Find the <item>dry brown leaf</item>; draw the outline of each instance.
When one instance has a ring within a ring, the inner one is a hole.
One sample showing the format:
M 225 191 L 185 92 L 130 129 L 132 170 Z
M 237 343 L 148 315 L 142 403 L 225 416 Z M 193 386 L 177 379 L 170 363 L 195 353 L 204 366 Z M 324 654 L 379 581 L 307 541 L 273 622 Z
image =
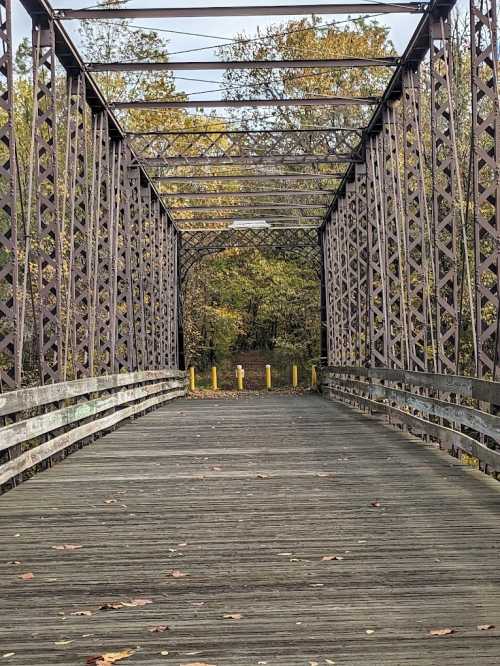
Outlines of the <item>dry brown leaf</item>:
M 86 665 L 89 666 L 109 666 L 117 662 L 128 658 L 134 654 L 135 650 L 128 649 L 118 652 L 107 653 L 100 655 L 87 658 Z
M 113 504 L 118 502 L 118 500 L 114 499 L 109 499 L 105 500 L 105 503 L 108 504 Z
M 242 616 L 242 614 L 240 613 L 230 613 L 228 614 L 224 614 L 224 619 L 240 620 Z
M 34 578 L 34 574 L 31 572 L 27 572 L 18 576 L 19 578 L 25 581 L 29 581 L 33 579 Z
M 140 607 L 154 603 L 149 599 L 138 598 L 136 599 L 132 599 L 131 601 L 127 602 L 122 602 L 122 606 L 127 607 Z
M 455 633 L 455 630 L 451 628 L 437 628 L 439 629 L 434 629 L 429 632 L 431 636 L 443 636 L 450 635 Z
M 188 576 L 189 574 L 186 573 L 179 570 L 173 570 L 170 572 L 168 572 L 168 575 L 175 578 L 180 578 Z
M 211 470 L 216 471 L 222 471 L 222 467 L 217 465 L 213 465 L 211 468 Z
M 85 611 L 76 611 L 69 614 L 72 616 L 92 616 L 92 612 L 87 610 L 83 610 Z
M 342 556 L 334 555 L 326 555 L 328 556 L 324 556 L 320 559 L 323 561 L 342 561 L 344 558 Z
M 69 544 L 62 544 L 64 545 L 60 545 L 52 546 L 52 549 L 56 550 L 69 551 L 81 549 L 82 547 L 81 545 Z
M 103 611 L 114 610 L 119 609 L 123 607 L 123 603 L 119 602 L 111 602 L 109 603 L 105 603 L 98 608 L 98 610 L 105 610 Z
M 484 624 L 476 626 L 478 627 L 476 628 L 481 631 L 485 631 L 490 630 L 495 628 L 495 625 L 491 624 Z
M 8 565 L 11 565 L 16 566 L 21 565 L 21 561 L 15 560 L 7 562 Z
M 270 478 L 269 475 L 264 474 L 260 473 L 258 475 L 257 473 L 257 478 L 260 479 L 266 479 Z
M 148 629 L 150 633 L 162 633 L 168 630 L 169 630 L 169 626 L 167 625 L 160 624 L 160 625 L 153 626 Z
M 375 500 L 371 502 L 371 506 L 375 508 L 377 508 L 381 506 L 381 504 L 379 500 Z

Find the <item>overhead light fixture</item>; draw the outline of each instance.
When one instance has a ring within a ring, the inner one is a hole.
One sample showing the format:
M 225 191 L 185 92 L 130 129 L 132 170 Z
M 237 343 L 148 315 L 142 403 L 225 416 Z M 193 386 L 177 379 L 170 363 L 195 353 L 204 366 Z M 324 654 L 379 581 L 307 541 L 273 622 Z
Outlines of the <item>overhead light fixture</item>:
M 229 227 L 234 229 L 251 228 L 255 229 L 264 228 L 270 228 L 271 225 L 265 220 L 261 219 L 244 219 L 242 220 L 233 220 Z

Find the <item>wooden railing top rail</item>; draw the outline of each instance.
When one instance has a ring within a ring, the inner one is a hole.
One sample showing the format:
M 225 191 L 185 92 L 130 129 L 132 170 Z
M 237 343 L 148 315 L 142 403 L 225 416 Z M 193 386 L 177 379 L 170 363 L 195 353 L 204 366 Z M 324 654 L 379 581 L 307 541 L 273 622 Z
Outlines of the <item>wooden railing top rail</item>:
M 53 403 L 107 390 L 145 382 L 173 378 L 183 378 L 185 373 L 175 369 L 141 371 L 87 378 L 77 380 L 22 389 L 0 394 L 0 417 L 10 415 Z
M 389 368 L 346 366 L 329 366 L 321 368 L 323 372 L 331 372 L 388 381 L 396 383 L 406 384 L 435 390 L 500 405 L 500 382 L 492 381 L 457 375 L 438 374 Z

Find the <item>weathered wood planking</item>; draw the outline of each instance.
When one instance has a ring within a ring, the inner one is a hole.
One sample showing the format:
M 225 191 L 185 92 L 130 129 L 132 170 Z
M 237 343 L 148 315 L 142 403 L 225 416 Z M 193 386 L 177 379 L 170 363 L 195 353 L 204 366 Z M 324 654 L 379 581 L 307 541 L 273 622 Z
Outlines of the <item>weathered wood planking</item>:
M 178 400 L 127 425 L 0 498 L 0 662 L 19 666 L 84 665 L 89 655 L 141 646 L 123 665 L 176 666 L 197 662 L 222 666 L 247 666 L 264 662 L 271 666 L 348 665 L 367 666 L 492 666 L 498 663 L 500 643 L 500 578 L 498 547 L 500 532 L 500 487 L 498 483 L 425 444 L 347 406 L 314 397 L 270 396 L 229 401 Z M 110 611 L 95 610 L 104 603 L 136 598 L 151 599 L 153 604 Z M 452 627 L 457 633 L 443 638 L 429 637 L 430 629 Z M 63 544 L 83 545 L 78 551 L 58 551 L 51 547 Z M 148 628 L 162 623 L 171 626 L 165 633 L 149 633 Z M 27 571 L 35 575 L 30 583 L 16 577 Z M 499 629 L 478 631 L 481 624 L 495 624 Z M 224 614 L 242 613 L 239 620 L 224 619 Z M 175 569 L 189 576 L 176 578 L 167 574 Z M 322 556 L 343 556 L 343 560 L 323 561 Z M 71 616 L 88 609 L 93 616 Z

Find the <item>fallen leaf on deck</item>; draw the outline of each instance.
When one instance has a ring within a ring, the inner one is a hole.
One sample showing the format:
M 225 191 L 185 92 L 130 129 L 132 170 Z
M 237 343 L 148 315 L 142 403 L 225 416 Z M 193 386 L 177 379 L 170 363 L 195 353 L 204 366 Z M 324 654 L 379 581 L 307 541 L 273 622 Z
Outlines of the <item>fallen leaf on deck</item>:
M 112 602 L 110 603 L 105 603 L 98 608 L 98 610 L 105 610 L 103 611 L 114 610 L 119 609 L 123 607 L 123 604 L 120 602 Z
M 74 641 L 72 640 L 61 640 L 63 641 L 58 641 L 54 642 L 54 645 L 67 645 L 72 643 Z
M 478 630 L 483 631 L 490 630 L 495 628 L 495 625 L 491 624 L 484 624 L 482 625 L 478 625 L 477 628 Z
M 33 573 L 29 572 L 17 576 L 21 579 L 25 581 L 28 581 L 33 579 L 34 577 Z
M 15 656 L 16 653 L 14 652 L 9 652 L 11 653 L 6 653 L 1 656 L 4 658 L 8 658 L 14 656 Z
M 152 633 L 162 633 L 170 629 L 168 625 L 157 625 L 155 626 L 151 627 L 147 630 Z
M 87 610 L 88 611 L 76 611 L 69 614 L 72 616 L 92 616 L 92 612 Z
M 431 636 L 444 636 L 452 634 L 456 633 L 455 632 L 455 630 L 451 628 L 437 628 L 439 629 L 434 629 L 429 632 Z
M 177 578 L 181 578 L 190 575 L 179 570 L 174 570 L 172 571 L 167 573 L 167 575 L 169 575 L 172 577 Z
M 374 633 L 374 630 L 368 629 L 366 631 L 367 636 L 368 635 L 370 635 Z
M 131 601 L 127 602 L 122 602 L 122 606 L 127 607 L 141 607 L 153 603 L 152 600 L 148 599 L 136 598 L 138 599 L 132 599 Z
M 257 473 L 257 478 L 260 479 L 266 479 L 271 478 L 268 475 L 259 473 L 258 475 Z
M 108 499 L 106 500 L 105 501 L 106 504 L 111 504 L 116 503 L 119 501 L 115 499 Z
M 62 544 L 64 545 L 60 545 L 52 546 L 52 549 L 57 550 L 61 550 L 66 551 L 66 550 L 70 551 L 75 550 L 82 548 L 82 546 L 81 545 L 69 544 Z
M 379 500 L 374 500 L 371 504 L 372 507 L 377 508 L 381 506 L 381 504 Z
M 216 471 L 222 471 L 222 467 L 215 465 L 211 467 L 211 470 Z
M 109 666 L 117 662 L 128 658 L 136 652 L 133 650 L 128 649 L 119 652 L 107 653 L 100 655 L 88 658 L 86 662 L 86 666 Z
M 326 555 L 328 556 L 324 556 L 320 559 L 323 561 L 333 561 L 337 560 L 338 561 L 342 561 L 344 558 L 342 556 L 332 555 Z
M 15 560 L 7 562 L 8 565 L 11 565 L 16 566 L 21 565 L 21 561 Z
M 242 616 L 241 613 L 232 613 L 228 614 L 224 614 L 224 619 L 228 619 L 237 620 L 241 619 Z

